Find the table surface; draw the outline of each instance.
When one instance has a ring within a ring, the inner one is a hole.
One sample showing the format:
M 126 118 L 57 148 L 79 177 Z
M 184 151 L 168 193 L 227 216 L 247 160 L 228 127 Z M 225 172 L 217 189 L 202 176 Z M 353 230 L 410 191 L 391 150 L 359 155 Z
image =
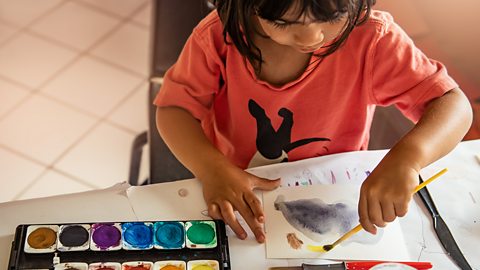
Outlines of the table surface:
M 0 265 L 7 267 L 15 229 L 18 224 L 42 224 L 120 221 L 208 219 L 204 212 L 206 208 L 203 198 L 199 181 L 192 179 L 175 182 L 137 187 L 132 187 L 125 183 L 121 183 L 108 189 L 44 198 L 4 203 L 0 204 Z M 474 269 L 480 270 L 480 253 L 477 246 L 480 241 L 480 200 L 480 188 L 478 177 L 480 173 L 480 163 L 474 157 L 480 153 L 480 140 L 461 142 L 450 154 L 422 170 L 422 175 L 427 177 L 447 166 L 450 170 L 443 178 L 441 185 L 431 185 L 429 189 L 440 213 L 446 221 L 462 251 Z M 400 222 L 412 261 L 431 261 L 436 269 L 458 269 L 443 250 L 433 230 L 431 218 L 417 195 L 410 205 L 409 212 Z M 367 151 L 347 153 L 321 157 L 295 162 L 279 164 L 250 169 L 253 174 L 272 179 L 277 176 L 293 177 L 300 170 L 314 171 L 323 166 L 333 166 L 341 164 L 351 164 L 373 168 L 385 154 L 386 150 L 381 151 Z M 324 263 L 329 261 L 317 259 L 266 259 L 264 245 L 257 244 L 251 235 L 245 240 L 239 240 L 230 232 L 229 236 L 231 264 L 232 269 L 265 269 L 276 266 L 295 266 L 304 263 Z M 179 190 L 187 191 L 188 196 L 179 196 Z

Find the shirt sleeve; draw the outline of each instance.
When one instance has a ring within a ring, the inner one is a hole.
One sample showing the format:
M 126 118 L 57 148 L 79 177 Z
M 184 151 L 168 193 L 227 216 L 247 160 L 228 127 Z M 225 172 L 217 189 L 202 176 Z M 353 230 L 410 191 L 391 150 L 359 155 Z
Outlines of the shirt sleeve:
M 166 73 L 164 77 L 163 83 L 153 103 L 159 107 L 167 107 L 171 106 L 183 108 L 191 113 L 198 120 L 203 121 L 207 114 L 211 108 L 214 97 L 219 91 L 222 66 L 222 61 L 220 55 L 215 52 L 213 45 L 209 43 L 206 37 L 194 30 L 194 31 L 187 41 L 177 61 Z
M 439 62 L 428 58 L 422 51 L 415 46 L 413 42 L 403 30 L 392 20 L 387 20 L 380 34 L 372 53 L 373 59 L 371 69 L 371 87 L 374 101 L 377 105 L 388 106 L 393 104 L 408 118 L 416 123 L 420 118 L 429 102 L 458 86 L 454 80 L 448 75 L 445 66 Z

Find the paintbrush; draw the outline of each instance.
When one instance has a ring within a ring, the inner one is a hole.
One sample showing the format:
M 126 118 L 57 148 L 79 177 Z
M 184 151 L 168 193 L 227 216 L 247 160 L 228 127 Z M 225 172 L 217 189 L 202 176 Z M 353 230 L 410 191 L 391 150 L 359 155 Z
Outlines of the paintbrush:
M 359 232 L 362 228 L 361 224 L 358 224 L 358 225 L 346 233 L 333 243 L 328 245 L 318 246 L 309 245 L 308 244 L 307 249 L 314 252 L 327 252 L 331 250 L 336 246 L 356 233 Z M 428 179 L 416 187 L 413 192 L 414 194 L 421 189 L 442 175 L 447 171 L 447 168 L 445 168 Z

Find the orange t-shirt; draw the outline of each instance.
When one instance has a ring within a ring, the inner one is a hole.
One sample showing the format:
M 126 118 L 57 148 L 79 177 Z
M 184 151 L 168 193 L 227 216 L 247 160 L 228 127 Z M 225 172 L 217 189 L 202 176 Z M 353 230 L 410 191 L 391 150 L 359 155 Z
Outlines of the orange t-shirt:
M 215 146 L 235 164 L 242 168 L 287 160 L 291 161 L 329 154 L 367 149 L 371 123 L 376 105 L 385 106 L 393 104 L 406 116 L 414 122 L 419 120 L 428 102 L 457 86 L 442 64 L 426 57 L 386 12 L 373 11 L 369 20 L 354 29 L 344 44 L 334 53 L 319 61 L 313 56 L 311 60 L 312 65 L 297 79 L 280 87 L 275 87 L 257 78 L 251 65 L 238 51 L 234 45 L 225 43 L 222 33 L 223 27 L 217 12 L 213 11 L 194 29 L 176 63 L 165 73 L 164 82 L 154 102 L 158 106 L 178 106 L 188 111 L 199 120 L 206 135 Z

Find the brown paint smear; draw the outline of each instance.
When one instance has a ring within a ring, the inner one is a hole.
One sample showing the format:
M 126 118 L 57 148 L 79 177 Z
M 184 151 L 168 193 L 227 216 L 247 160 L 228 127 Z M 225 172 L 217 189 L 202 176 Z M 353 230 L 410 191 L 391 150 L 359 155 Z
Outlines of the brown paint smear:
M 291 247 L 292 248 L 296 250 L 301 248 L 303 244 L 303 241 L 298 238 L 295 233 L 288 233 L 287 236 L 287 240 L 289 244 Z
M 45 249 L 50 247 L 56 242 L 56 238 L 57 238 L 56 232 L 49 228 L 43 227 L 35 230 L 31 233 L 29 235 L 27 239 L 28 244 L 33 248 L 36 249 Z

